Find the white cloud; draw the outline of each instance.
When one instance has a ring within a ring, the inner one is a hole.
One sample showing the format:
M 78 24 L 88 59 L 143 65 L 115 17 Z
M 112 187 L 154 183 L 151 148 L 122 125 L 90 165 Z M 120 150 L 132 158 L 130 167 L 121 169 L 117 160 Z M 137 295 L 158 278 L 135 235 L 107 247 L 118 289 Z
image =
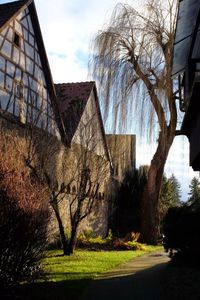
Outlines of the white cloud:
M 90 42 L 94 36 L 102 27 L 106 20 L 108 20 L 115 6 L 118 2 L 117 0 L 96 1 L 90 0 L 76 0 L 72 1 L 68 0 L 48 0 L 48 6 L 44 0 L 35 0 L 37 10 L 46 49 L 52 72 L 53 78 L 55 82 L 62 82 L 83 81 L 88 80 L 87 73 L 88 75 L 88 58 Z M 77 53 L 82 53 L 82 61 L 81 59 Z M 132 3 L 134 1 L 128 1 Z

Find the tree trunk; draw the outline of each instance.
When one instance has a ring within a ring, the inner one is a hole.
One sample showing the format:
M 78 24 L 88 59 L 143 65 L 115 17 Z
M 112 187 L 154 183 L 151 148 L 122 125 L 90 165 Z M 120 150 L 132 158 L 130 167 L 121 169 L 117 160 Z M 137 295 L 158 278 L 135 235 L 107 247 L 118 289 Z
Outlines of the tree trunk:
M 112 178 L 111 179 L 109 183 L 109 192 L 107 192 L 108 196 L 107 197 L 108 204 L 107 219 L 107 225 L 106 236 L 107 238 L 111 229 L 112 233 L 116 233 L 116 212 L 118 204 L 118 199 L 119 183 L 118 181 Z
M 147 182 L 144 191 L 142 199 L 141 220 L 141 241 L 149 244 L 156 245 L 160 234 L 160 228 L 159 207 L 159 195 L 162 182 L 162 178 L 166 161 L 167 159 L 168 153 L 174 139 L 175 133 L 171 134 L 166 138 L 162 132 L 160 132 L 157 149 L 151 162 L 150 169 L 149 167 Z
M 77 238 L 77 234 L 78 224 L 74 223 L 76 224 L 72 224 L 71 231 L 71 235 L 68 245 L 67 254 L 69 255 L 73 254 L 74 250 L 75 250 Z
M 52 207 L 55 213 L 56 217 L 58 223 L 60 236 L 63 250 L 63 254 L 66 255 L 68 255 L 68 244 L 65 234 L 64 228 L 61 217 L 60 216 L 59 209 L 58 211 L 57 205 L 52 204 Z

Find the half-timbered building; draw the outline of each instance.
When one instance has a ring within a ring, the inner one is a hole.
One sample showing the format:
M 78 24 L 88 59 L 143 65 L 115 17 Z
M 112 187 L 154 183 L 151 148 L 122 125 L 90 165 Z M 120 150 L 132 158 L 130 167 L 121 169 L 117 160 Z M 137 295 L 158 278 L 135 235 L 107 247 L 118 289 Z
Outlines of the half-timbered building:
M 97 199 L 105 199 L 106 190 L 109 183 L 112 167 L 109 150 L 108 150 L 106 138 L 101 114 L 95 82 L 91 81 L 91 82 L 65 83 L 55 85 L 58 99 L 58 105 L 59 111 L 64 127 L 67 143 L 68 141 L 68 146 L 74 154 L 73 165 L 76 166 L 76 162 L 78 162 L 77 168 L 83 168 L 88 167 L 91 171 L 91 177 L 93 177 L 93 181 L 98 181 L 98 188 Z M 74 189 L 77 189 L 76 184 L 79 180 L 74 180 Z M 104 174 L 101 174 L 103 170 Z
M 98 155 L 104 156 L 106 160 L 110 160 L 105 134 L 99 103 L 95 82 L 91 81 L 92 82 L 64 83 L 55 85 L 58 98 L 58 102 L 59 112 L 63 122 L 65 130 L 66 135 L 66 139 L 69 145 L 73 143 L 85 145 L 90 151 L 94 151 Z
M 68 153 L 71 158 L 68 164 L 68 178 L 69 186 L 68 202 L 73 202 L 80 190 L 83 172 L 90 174 L 83 192 L 88 195 L 84 198 L 84 206 L 91 202 L 93 208 L 91 213 L 82 221 L 82 228 L 93 230 L 97 234 L 105 235 L 107 233 L 108 217 L 108 199 L 107 195 L 110 182 L 112 168 L 103 125 L 95 82 L 79 82 L 77 83 L 64 83 L 55 85 L 57 95 L 59 112 L 63 123 L 68 147 L 69 147 Z
M 42 179 L 48 177 L 50 192 L 58 191 L 61 185 L 69 186 L 65 197 L 68 201 L 59 202 L 59 208 L 64 226 L 68 226 L 70 218 L 66 212 L 69 212 L 69 199 L 73 199 L 76 195 L 80 181 L 80 177 L 85 167 L 90 172 L 91 180 L 95 186 L 95 191 L 90 191 L 90 197 L 96 198 L 95 208 L 90 217 L 85 220 L 82 228 L 93 228 L 97 233 L 105 234 L 107 223 L 107 214 L 106 187 L 110 177 L 110 159 L 106 143 L 105 134 L 98 101 L 97 91 L 94 82 L 54 85 L 44 45 L 34 2 L 33 0 L 23 0 L 0 5 L 0 139 L 6 143 L 6 152 L 2 142 L 0 146 L 1 155 L 11 155 L 13 160 L 21 160 L 20 165 L 24 172 L 33 172 Z M 58 231 L 56 219 L 52 218 L 51 226 L 53 235 Z M 88 158 L 83 162 L 82 157 Z
M 31 0 L 25 0 L 23 1 L 17 1 L 0 5 L 0 108 L 3 113 L 13 117 L 21 123 L 30 123 L 49 132 L 49 133 L 59 137 L 59 131 L 55 120 L 56 104 L 56 100 L 54 87 L 42 37 L 34 2 Z

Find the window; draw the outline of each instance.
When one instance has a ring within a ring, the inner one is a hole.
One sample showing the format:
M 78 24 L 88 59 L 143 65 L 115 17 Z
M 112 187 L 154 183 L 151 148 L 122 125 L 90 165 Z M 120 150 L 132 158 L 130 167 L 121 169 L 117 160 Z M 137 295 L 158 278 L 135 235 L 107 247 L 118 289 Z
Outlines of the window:
M 20 99 L 24 98 L 23 97 L 23 84 L 19 82 L 16 82 L 15 87 L 15 96 Z
M 20 47 L 20 38 L 19 33 L 18 35 L 15 31 L 14 36 L 14 44 L 19 47 Z

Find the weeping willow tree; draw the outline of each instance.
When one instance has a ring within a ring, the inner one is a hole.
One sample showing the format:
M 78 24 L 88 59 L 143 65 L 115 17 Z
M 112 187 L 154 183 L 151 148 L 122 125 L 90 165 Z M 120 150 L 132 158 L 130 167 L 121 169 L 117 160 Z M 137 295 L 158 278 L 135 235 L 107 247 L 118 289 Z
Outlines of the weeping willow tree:
M 172 58 L 172 54 L 175 26 L 175 17 L 176 5 L 173 1 L 153 0 L 143 3 L 143 10 L 141 12 L 128 5 L 118 4 L 115 9 L 108 25 L 95 38 L 93 51 L 94 55 L 91 61 L 91 66 L 93 71 L 93 75 L 98 83 L 102 101 L 109 121 L 114 121 L 115 128 L 119 130 L 132 119 L 134 121 L 141 124 L 142 132 L 149 135 L 153 132 L 156 136 L 157 147 L 152 159 L 148 173 L 148 179 L 143 195 L 141 232 L 143 241 L 153 244 L 156 244 L 159 233 L 159 196 L 164 168 L 170 148 L 176 135 L 177 115 L 176 99 L 173 93 L 173 84 L 171 78 Z

